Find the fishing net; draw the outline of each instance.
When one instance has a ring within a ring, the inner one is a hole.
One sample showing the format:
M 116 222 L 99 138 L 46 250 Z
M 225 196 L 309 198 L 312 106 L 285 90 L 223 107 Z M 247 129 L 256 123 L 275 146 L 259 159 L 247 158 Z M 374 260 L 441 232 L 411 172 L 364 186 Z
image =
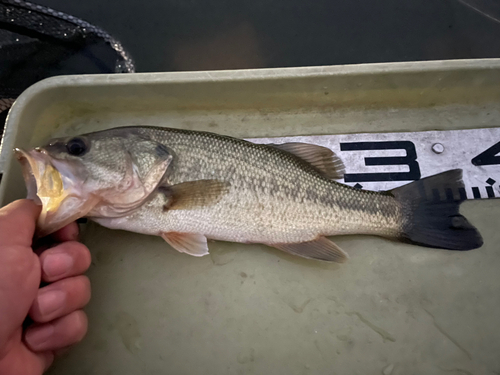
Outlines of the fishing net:
M 128 73 L 135 71 L 134 63 L 131 57 L 125 50 L 120 42 L 101 29 L 75 17 L 43 6 L 20 0 L 0 0 L 0 135 L 3 130 L 4 123 L 8 110 L 16 98 L 27 88 L 38 81 L 51 76 L 73 74 Z

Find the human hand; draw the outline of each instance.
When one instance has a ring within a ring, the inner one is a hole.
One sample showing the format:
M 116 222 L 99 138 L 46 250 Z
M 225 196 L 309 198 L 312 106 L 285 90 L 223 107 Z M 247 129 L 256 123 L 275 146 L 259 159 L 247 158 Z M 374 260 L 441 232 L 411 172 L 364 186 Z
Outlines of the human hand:
M 78 227 L 76 223 L 72 223 L 51 236 L 56 244 L 37 255 L 31 247 L 37 218 L 41 208 L 28 200 L 20 200 L 0 209 L 0 374 L 11 375 L 40 375 L 51 365 L 56 352 L 78 342 L 84 337 L 87 330 L 87 318 L 82 309 L 90 300 L 90 284 L 88 279 L 81 275 L 90 267 L 91 257 L 89 251 L 84 245 L 76 241 L 78 234 Z M 29 316 L 34 323 L 27 325 L 25 320 Z

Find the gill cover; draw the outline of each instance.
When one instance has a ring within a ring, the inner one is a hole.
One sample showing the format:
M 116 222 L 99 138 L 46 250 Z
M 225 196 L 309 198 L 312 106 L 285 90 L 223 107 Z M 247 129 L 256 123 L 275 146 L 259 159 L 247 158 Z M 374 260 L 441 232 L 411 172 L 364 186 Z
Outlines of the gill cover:
M 124 216 L 142 205 L 162 181 L 173 157 L 164 146 L 147 139 L 134 139 L 134 134 L 124 133 L 116 144 L 117 136 L 112 139 L 93 134 L 86 135 L 87 141 L 99 143 L 99 147 L 93 147 L 87 152 L 75 152 L 73 145 L 75 138 L 54 140 L 47 146 L 27 151 L 16 148 L 15 153 L 23 168 L 23 173 L 28 192 L 28 197 L 43 206 L 37 225 L 37 236 L 42 237 L 54 232 L 75 220 L 84 216 L 95 217 L 117 217 Z M 118 158 L 115 164 L 109 162 L 106 152 L 112 152 L 111 147 L 105 146 L 113 140 L 115 151 L 119 150 L 122 157 Z M 124 172 L 117 174 L 116 170 Z

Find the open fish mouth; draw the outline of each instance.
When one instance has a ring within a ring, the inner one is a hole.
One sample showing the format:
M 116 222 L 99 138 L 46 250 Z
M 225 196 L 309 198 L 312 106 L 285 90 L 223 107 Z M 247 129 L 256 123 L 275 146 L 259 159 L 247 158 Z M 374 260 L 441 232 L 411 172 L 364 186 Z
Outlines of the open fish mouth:
M 17 148 L 14 150 L 15 156 L 20 163 L 22 167 L 23 178 L 24 178 L 27 190 L 27 199 L 33 200 L 37 205 L 42 205 L 42 201 L 40 199 L 37 194 L 38 190 L 37 177 L 39 178 L 40 174 L 40 168 L 39 164 L 46 162 L 40 157 L 32 156 L 30 152 L 25 151 Z
M 54 232 L 75 220 L 86 215 L 96 203 L 91 199 L 84 199 L 76 192 L 73 185 L 53 164 L 50 157 L 41 149 L 37 148 L 29 151 L 18 149 L 14 150 L 16 156 L 22 167 L 23 175 L 27 190 L 27 197 L 43 207 L 37 222 L 37 236 L 42 237 Z
M 27 190 L 27 198 L 32 200 L 36 203 L 42 205 L 42 210 L 37 222 L 38 235 L 41 236 L 48 234 L 54 230 L 51 228 L 49 217 L 54 216 L 64 200 L 67 196 L 64 186 L 61 174 L 50 162 L 49 157 L 40 149 L 35 149 L 30 151 L 26 151 L 21 149 L 15 149 L 15 155 L 21 164 L 24 178 Z
M 37 199 L 44 207 L 48 211 L 55 211 L 60 205 L 67 195 L 64 187 L 62 174 L 51 164 L 47 155 L 38 148 L 28 152 L 20 149 L 15 149 L 16 156 L 20 162 L 23 168 L 23 174 L 28 192 L 28 199 Z

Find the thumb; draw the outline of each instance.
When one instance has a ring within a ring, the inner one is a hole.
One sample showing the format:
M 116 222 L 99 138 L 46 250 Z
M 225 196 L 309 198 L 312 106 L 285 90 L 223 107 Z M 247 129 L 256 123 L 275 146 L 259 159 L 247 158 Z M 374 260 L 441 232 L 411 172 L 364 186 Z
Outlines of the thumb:
M 36 226 L 36 222 L 41 210 L 41 206 L 36 205 L 33 201 L 25 199 L 21 200 L 18 200 L 0 209 L 0 246 L 17 245 L 29 247 L 31 246 Z

